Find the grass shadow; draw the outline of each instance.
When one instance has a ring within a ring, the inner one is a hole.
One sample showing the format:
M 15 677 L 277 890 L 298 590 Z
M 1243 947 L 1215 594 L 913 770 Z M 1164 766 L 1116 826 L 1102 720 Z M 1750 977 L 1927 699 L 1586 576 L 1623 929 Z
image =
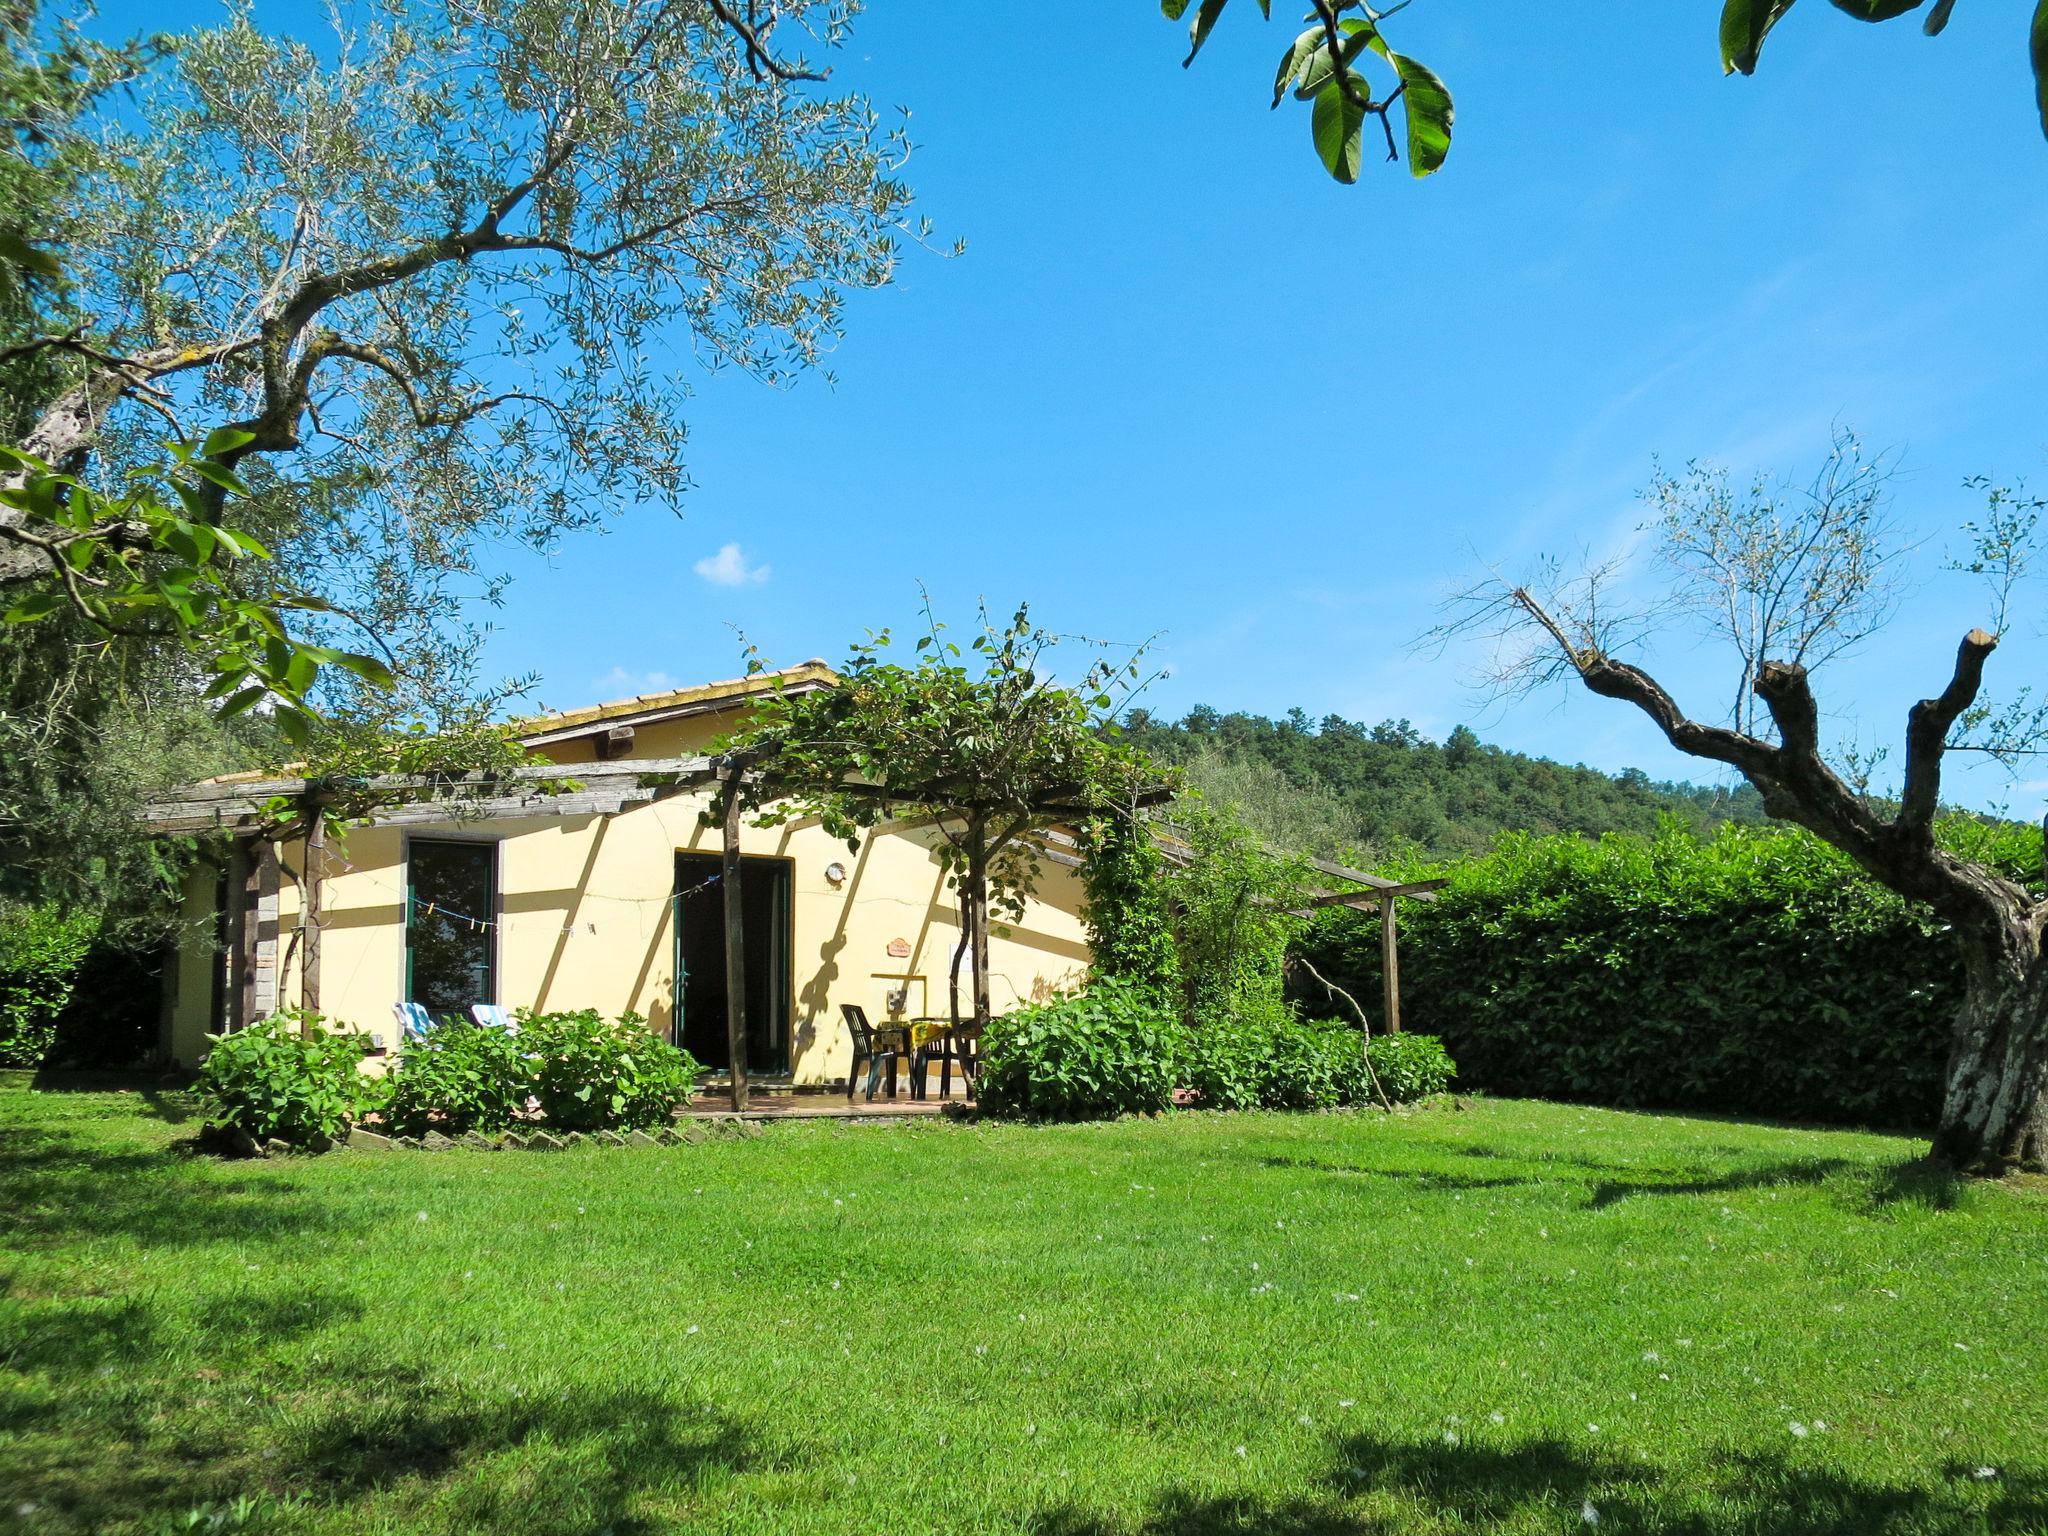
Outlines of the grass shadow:
M 1405 1441 L 1358 1434 L 1341 1441 L 1333 1485 L 1353 1496 L 1375 1490 L 1410 1502 L 1448 1528 L 1484 1531 L 1507 1524 L 1563 1527 L 1578 1524 L 1624 1530 L 1655 1530 L 1670 1536 L 1997 1536 L 2040 1531 L 2048 1520 L 2048 1476 L 2035 1469 L 2007 1470 L 1993 1480 L 1980 1480 L 1973 1469 L 1951 1466 L 1934 1486 L 1885 1485 L 1858 1479 L 1816 1462 L 1781 1454 L 1732 1453 L 1715 1460 L 1704 1478 L 1676 1487 L 1656 1468 L 1559 1440 L 1539 1439 L 1500 1446 Z
M 1880 1165 L 1840 1158 L 1810 1157 L 1751 1164 L 1712 1177 L 1690 1176 L 1691 1166 L 1654 1169 L 1587 1158 L 1546 1159 L 1542 1165 L 1611 1176 L 1588 1179 L 1591 1208 L 1602 1208 L 1637 1195 L 1718 1195 L 1758 1188 L 1836 1184 L 1844 1187 L 1845 1205 L 1872 1215 L 1897 1205 L 1912 1205 L 1943 1212 L 1957 1207 L 1973 1180 L 1926 1156 Z M 1527 1161 L 1490 1148 L 1462 1148 L 1458 1155 L 1473 1159 Z M 1740 1149 L 1715 1146 L 1688 1150 L 1698 1157 L 1740 1157 Z
M 1876 1169 L 1869 1181 L 1868 1198 L 1873 1208 L 1904 1204 L 1920 1206 L 1937 1212 L 1954 1209 L 1972 1181 L 1951 1167 L 1929 1158 L 1920 1158 Z
M 12 1499 L 38 1507 L 43 1530 L 73 1532 L 155 1527 L 164 1517 L 249 1497 L 313 1515 L 324 1525 L 459 1531 L 484 1536 L 645 1536 L 678 1528 L 709 1487 L 736 1473 L 788 1470 L 804 1458 L 727 1413 L 646 1390 L 453 1388 L 431 1379 L 418 1366 L 384 1364 L 370 1349 L 353 1349 L 310 1372 L 288 1368 L 271 1380 L 261 1408 L 252 1408 L 247 1386 L 206 1371 L 180 1386 L 180 1413 L 165 1417 L 161 1390 L 136 1397 L 117 1380 L 93 1381 L 83 1351 L 64 1356 L 73 1373 L 38 1400 L 24 1394 L 21 1408 L 39 1408 L 54 1438 L 37 1438 L 34 1419 L 17 1419 L 0 1443 L 0 1475 Z M 321 1328 L 348 1312 L 316 1302 L 293 1313 L 257 1317 L 252 1327 Z M 91 1443 L 48 1422 L 53 1413 L 86 1415 L 99 1430 Z
M 1713 1177 L 1687 1177 L 1691 1169 L 1653 1169 L 1566 1159 L 1543 1162 L 1541 1169 L 1518 1174 L 1481 1175 L 1426 1168 L 1362 1165 L 1300 1155 L 1267 1155 L 1258 1159 L 1263 1166 L 1386 1180 L 1432 1188 L 1461 1191 L 1550 1186 L 1584 1190 L 1586 1208 L 1599 1210 L 1638 1196 L 1707 1196 L 1732 1193 L 1752 1188 L 1819 1185 L 1859 1167 L 1841 1159 L 1800 1159 L 1756 1165 Z M 1459 1156 L 1497 1159 L 1502 1155 L 1482 1149 L 1465 1149 Z
M 1931 1486 L 1897 1486 L 1860 1480 L 1829 1466 L 1788 1455 L 1728 1454 L 1680 1482 L 1652 1464 L 1550 1437 L 1496 1444 L 1399 1439 L 1359 1433 L 1332 1442 L 1334 1461 L 1316 1494 L 1280 1497 L 1253 1493 L 1209 1497 L 1170 1487 L 1135 1513 L 1065 1506 L 1028 1516 L 1017 1523 L 1035 1536 L 1385 1536 L 1421 1530 L 1470 1533 L 1585 1530 L 1658 1532 L 1662 1536 L 2035 1536 L 2048 1527 L 2048 1476 L 2037 1469 L 2005 1469 L 1985 1480 L 1974 1467 L 1948 1466 Z
M 1172 1490 L 1137 1524 L 1075 1507 L 1064 1507 L 1040 1513 L 1024 1521 L 1021 1528 L 1032 1536 L 1392 1536 L 1397 1528 L 1379 1520 L 1367 1522 L 1341 1506 L 1313 1499 L 1275 1500 L 1258 1496 L 1198 1497 L 1181 1490 Z
M 1341 1162 L 1313 1156 L 1268 1154 L 1258 1158 L 1260 1165 L 1268 1168 L 1333 1174 L 1342 1176 L 1386 1180 L 1432 1188 L 1459 1190 L 1519 1187 L 1539 1181 L 1518 1177 L 1479 1177 L 1428 1169 L 1365 1165 Z
M 48 1246 L 120 1234 L 159 1247 L 202 1246 L 335 1230 L 339 1224 L 310 1197 L 277 1180 L 218 1174 L 176 1149 L 108 1148 L 61 1131 L 0 1128 L 0 1185 L 8 1194 L 0 1209 L 0 1249 Z

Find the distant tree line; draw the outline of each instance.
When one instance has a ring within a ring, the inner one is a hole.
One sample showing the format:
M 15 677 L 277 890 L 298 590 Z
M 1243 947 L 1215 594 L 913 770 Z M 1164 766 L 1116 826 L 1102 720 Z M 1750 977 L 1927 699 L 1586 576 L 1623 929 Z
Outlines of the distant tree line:
M 1438 744 L 1403 719 L 1370 726 L 1332 714 L 1314 722 L 1298 707 L 1280 719 L 1197 706 L 1176 722 L 1136 710 L 1125 726 L 1131 743 L 1158 759 L 1187 768 L 1193 785 L 1233 801 L 1241 818 L 1281 845 L 1329 856 L 1334 841 L 1377 856 L 1414 852 L 1443 856 L 1485 851 L 1505 832 L 1651 835 L 1670 818 L 1689 830 L 1702 833 L 1727 823 L 1759 824 L 1767 820 L 1756 790 L 1656 781 L 1634 768 L 1613 776 L 1585 766 L 1566 765 L 1486 744 L 1462 724 Z

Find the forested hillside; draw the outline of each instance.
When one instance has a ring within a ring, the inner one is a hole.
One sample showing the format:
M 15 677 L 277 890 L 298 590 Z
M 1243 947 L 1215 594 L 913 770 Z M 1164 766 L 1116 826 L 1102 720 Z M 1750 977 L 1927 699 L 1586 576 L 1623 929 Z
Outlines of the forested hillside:
M 1243 817 L 1273 842 L 1327 855 L 1345 844 L 1378 855 L 1413 849 L 1446 855 L 1484 850 L 1505 830 L 1599 834 L 1614 831 L 1654 833 L 1662 817 L 1675 816 L 1694 829 L 1766 819 L 1756 792 L 1745 784 L 1731 789 L 1653 781 L 1637 770 L 1614 775 L 1525 755 L 1485 744 L 1463 725 L 1440 743 L 1427 740 L 1406 720 L 1368 726 L 1331 715 L 1316 723 L 1298 708 L 1279 720 L 1199 706 L 1175 723 L 1136 711 L 1126 726 L 1131 739 L 1158 759 L 1187 767 L 1193 786 L 1237 803 Z

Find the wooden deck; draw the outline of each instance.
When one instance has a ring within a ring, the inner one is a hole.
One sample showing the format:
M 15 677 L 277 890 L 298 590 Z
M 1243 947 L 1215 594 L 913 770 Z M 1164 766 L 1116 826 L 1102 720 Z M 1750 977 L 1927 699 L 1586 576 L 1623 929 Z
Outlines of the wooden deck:
M 949 1098 L 939 1097 L 939 1074 L 936 1068 L 931 1072 L 924 1100 L 911 1099 L 907 1080 L 899 1080 L 897 1095 L 891 1098 L 885 1085 L 871 1102 L 866 1099 L 863 1083 L 849 1104 L 844 1086 L 793 1086 L 784 1082 L 750 1083 L 748 1109 L 739 1117 L 749 1120 L 850 1120 L 920 1118 L 941 1115 L 948 1106 L 969 1106 L 957 1074 Z M 679 1112 L 678 1119 L 716 1119 L 733 1117 L 729 1091 L 723 1083 L 716 1082 L 694 1095 L 689 1107 Z

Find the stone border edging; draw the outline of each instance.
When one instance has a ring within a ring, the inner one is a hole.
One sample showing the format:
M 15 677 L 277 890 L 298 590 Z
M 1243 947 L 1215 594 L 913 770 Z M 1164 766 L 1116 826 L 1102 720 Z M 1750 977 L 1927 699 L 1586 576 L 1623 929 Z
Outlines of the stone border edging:
M 332 1150 L 438 1152 L 461 1150 L 480 1151 L 564 1151 L 582 1147 L 613 1148 L 661 1148 L 695 1145 L 714 1140 L 748 1139 L 764 1134 L 758 1122 L 707 1119 L 692 1122 L 687 1128 L 665 1127 L 655 1131 L 550 1132 L 546 1130 L 510 1131 L 489 1135 L 474 1131 L 452 1138 L 433 1130 L 420 1137 L 387 1135 L 358 1125 L 344 1137 L 307 1145 L 255 1138 L 242 1133 L 230 1133 L 225 1151 L 244 1157 L 324 1153 Z

